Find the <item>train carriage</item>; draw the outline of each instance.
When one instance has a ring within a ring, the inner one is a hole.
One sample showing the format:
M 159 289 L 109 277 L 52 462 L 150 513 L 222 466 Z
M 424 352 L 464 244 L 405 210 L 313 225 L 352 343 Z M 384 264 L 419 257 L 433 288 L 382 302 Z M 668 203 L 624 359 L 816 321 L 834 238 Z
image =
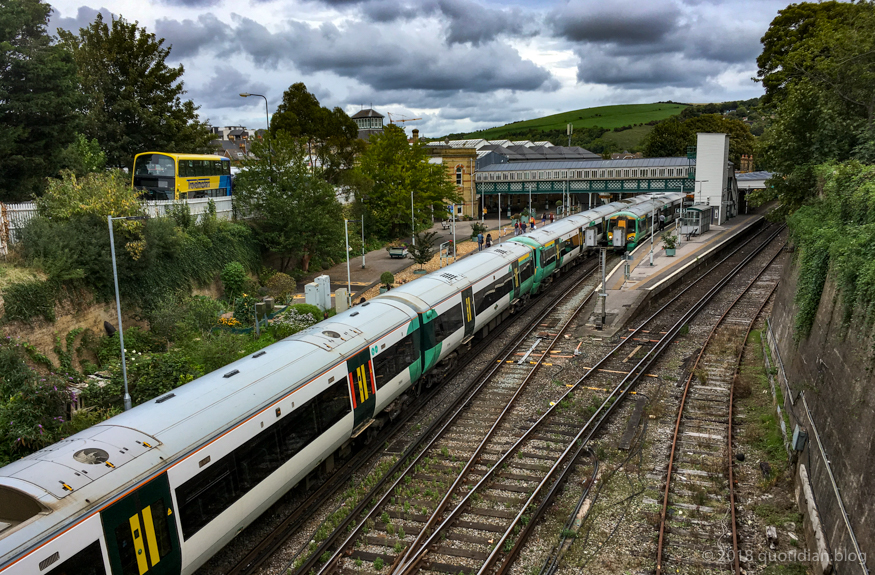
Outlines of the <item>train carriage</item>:
M 679 217 L 685 194 L 679 193 L 669 193 L 650 197 L 650 199 L 628 207 L 611 215 L 608 236 L 609 240 L 613 240 L 614 233 L 620 232 L 626 234 L 625 250 L 631 251 L 650 235 L 652 229 L 658 227 L 659 215 L 664 215 L 666 224 L 673 222 Z

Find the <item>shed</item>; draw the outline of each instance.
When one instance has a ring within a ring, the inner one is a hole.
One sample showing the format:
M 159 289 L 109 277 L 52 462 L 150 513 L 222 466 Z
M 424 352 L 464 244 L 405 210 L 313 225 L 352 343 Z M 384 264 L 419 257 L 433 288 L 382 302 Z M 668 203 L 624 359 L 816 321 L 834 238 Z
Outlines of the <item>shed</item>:
M 681 234 L 688 235 L 697 235 L 709 232 L 714 212 L 714 206 L 702 203 L 696 203 L 684 208 L 684 212 L 681 225 Z

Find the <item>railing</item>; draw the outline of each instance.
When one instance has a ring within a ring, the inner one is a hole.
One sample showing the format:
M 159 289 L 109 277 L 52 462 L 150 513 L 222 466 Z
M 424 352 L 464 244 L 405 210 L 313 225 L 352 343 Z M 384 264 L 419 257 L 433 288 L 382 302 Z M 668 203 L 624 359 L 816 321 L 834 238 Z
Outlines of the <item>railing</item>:
M 0 203 L 0 255 L 6 255 L 8 251 L 8 246 L 17 242 L 20 238 L 20 232 L 27 222 L 37 215 L 36 206 L 32 201 L 27 203 L 8 204 Z M 224 197 L 188 199 L 179 201 L 169 200 L 142 201 L 145 212 L 151 217 L 164 217 L 172 205 L 184 202 L 188 205 L 192 215 L 199 216 L 208 212 L 210 199 L 214 202 L 217 219 L 230 220 L 234 217 L 232 196 Z

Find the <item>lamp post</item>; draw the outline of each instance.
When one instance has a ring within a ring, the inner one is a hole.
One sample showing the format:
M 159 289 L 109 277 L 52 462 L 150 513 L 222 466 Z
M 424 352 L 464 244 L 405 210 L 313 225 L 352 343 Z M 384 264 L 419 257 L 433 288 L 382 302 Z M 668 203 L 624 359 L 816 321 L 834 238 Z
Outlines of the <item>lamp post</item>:
M 348 286 L 347 297 L 347 307 L 350 307 L 351 299 L 351 284 L 350 261 L 350 250 L 349 246 L 348 223 L 349 220 L 344 219 L 345 228 L 345 232 L 347 263 Z
M 238 94 L 242 97 L 248 97 L 253 96 L 262 97 L 265 102 L 266 128 L 266 137 L 269 137 L 269 119 L 268 102 L 266 96 L 252 93 L 245 92 Z M 270 152 L 268 152 L 269 167 L 271 174 L 273 173 L 272 166 L 272 161 Z
M 114 243 L 113 220 L 145 220 L 147 216 L 112 217 L 108 215 L 108 226 L 109 230 L 114 282 L 119 329 L 118 330 L 119 334 L 124 385 L 124 411 L 131 410 L 131 397 L 129 393 L 126 366 L 125 349 L 120 301 L 119 288 Z
M 414 204 L 414 200 L 413 191 L 411 188 L 411 210 L 412 232 L 412 245 L 415 246 L 415 225 Z
M 365 269 L 365 247 L 364 224 L 364 217 L 362 213 L 361 220 L 361 224 L 362 246 L 362 269 Z

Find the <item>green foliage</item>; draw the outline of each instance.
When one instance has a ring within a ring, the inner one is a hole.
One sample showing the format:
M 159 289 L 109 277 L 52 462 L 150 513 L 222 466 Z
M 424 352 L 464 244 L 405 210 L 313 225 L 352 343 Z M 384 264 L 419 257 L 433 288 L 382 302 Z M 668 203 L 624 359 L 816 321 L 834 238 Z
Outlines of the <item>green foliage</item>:
M 147 318 L 149 322 L 151 332 L 165 341 L 173 341 L 182 338 L 205 337 L 216 326 L 219 315 L 224 311 L 223 304 L 206 296 L 191 296 L 181 293 L 167 295 L 149 312 Z
M 741 120 L 728 118 L 718 114 L 705 114 L 682 120 L 673 118 L 656 125 L 643 141 L 643 154 L 647 157 L 671 157 L 686 156 L 688 146 L 696 146 L 696 134 L 700 132 L 711 133 L 726 133 L 730 135 L 729 146 L 729 159 L 738 166 L 742 155 L 752 154 L 754 150 L 755 139 L 748 125 Z
M 142 206 L 139 201 L 138 192 L 131 187 L 130 178 L 120 170 L 114 170 L 103 172 L 86 174 L 80 178 L 71 172 L 64 172 L 59 179 L 50 180 L 44 194 L 35 201 L 40 216 L 57 221 L 66 221 L 72 218 L 91 215 L 101 218 L 107 227 L 106 216 L 137 216 L 142 214 Z M 120 227 L 133 228 L 139 226 L 140 222 L 122 221 L 113 224 Z
M 766 89 L 765 99 L 773 119 L 763 136 L 761 151 L 764 167 L 781 174 L 768 182 L 786 213 L 791 213 L 817 192 L 811 185 L 816 166 L 824 162 L 857 159 L 869 163 L 875 160 L 875 67 L 875 13 L 870 2 L 846 3 L 831 2 L 793 4 L 780 11 L 763 38 L 764 49 L 758 60 L 758 78 Z
M 234 318 L 246 327 L 250 327 L 254 326 L 255 320 L 255 306 L 259 299 L 249 294 L 243 294 L 234 300 Z
M 79 116 L 77 112 L 82 100 L 76 76 L 76 68 L 70 53 L 62 47 L 52 44 L 47 28 L 51 5 L 37 0 L 4 0 L 0 5 L 0 128 L 4 134 L 0 146 L 0 202 L 24 201 L 41 191 L 46 177 L 54 176 L 62 163 L 63 151 L 75 138 Z
M 297 291 L 297 285 L 294 279 L 285 273 L 280 272 L 274 274 L 267 280 L 265 285 L 270 296 L 274 298 L 275 302 L 279 304 L 287 304 Z
M 2 291 L 4 314 L 5 320 L 17 320 L 29 322 L 40 316 L 47 321 L 53 322 L 55 318 L 54 308 L 57 288 L 52 282 L 37 280 L 32 280 L 8 285 Z
M 80 177 L 92 172 L 100 172 L 104 170 L 106 166 L 106 155 L 101 149 L 97 139 L 93 137 L 90 141 L 82 134 L 77 134 L 75 139 L 64 151 L 62 155 L 62 161 L 64 169 L 71 171 L 77 176 Z
M 825 282 L 828 276 L 835 281 L 841 300 L 846 325 L 854 317 L 869 326 L 875 317 L 875 263 L 870 256 L 875 243 L 875 168 L 852 161 L 840 164 L 825 164 L 815 170 L 820 195 L 797 210 L 788 220 L 791 237 L 796 244 L 798 252 L 799 277 L 796 288 L 795 301 L 798 310 L 794 334 L 797 340 L 807 338 L 815 320 Z
M 415 237 L 415 245 L 410 246 L 409 249 L 412 253 L 413 260 L 420 265 L 420 268 L 430 261 L 434 254 L 434 244 L 438 234 L 435 232 L 424 232 L 422 233 L 417 233 Z
M 391 287 L 395 280 L 394 275 L 390 272 L 386 271 L 381 274 L 380 278 L 380 282 L 388 288 L 392 288 Z
M 376 571 L 380 571 L 383 569 L 384 565 L 384 561 L 383 561 L 382 557 L 378 557 L 373 561 L 373 566 Z
M 666 232 L 661 237 L 662 244 L 664 245 L 665 249 L 676 249 L 676 246 L 678 237 L 677 235 Z
M 488 225 L 478 222 L 474 222 L 471 226 L 471 236 L 470 236 L 472 240 L 476 240 L 478 234 L 485 234 L 488 229 Z
M 226 264 L 222 270 L 220 277 L 221 277 L 225 298 L 229 301 L 233 301 L 241 294 L 245 280 L 247 279 L 245 270 L 242 264 L 236 261 L 233 261 Z
M 331 110 L 320 105 L 317 98 L 309 92 L 303 83 L 295 83 L 284 92 L 283 99 L 271 119 L 270 131 L 273 138 L 280 131 L 305 143 L 307 156 L 310 160 L 311 165 L 318 166 L 318 174 L 327 181 L 335 184 L 341 181 L 345 172 L 351 168 L 357 154 L 361 152 L 364 142 L 358 139 L 358 126 L 339 106 Z
M 184 66 L 170 67 L 166 63 L 171 51 L 155 35 L 121 17 L 105 23 L 101 14 L 97 14 L 96 19 L 77 32 L 58 30 L 62 45 L 73 54 L 83 92 L 86 98 L 84 135 L 90 138 L 99 138 L 109 165 L 120 168 L 132 166 L 134 155 L 145 150 L 184 152 L 207 152 L 212 137 L 207 126 L 199 120 L 196 107 L 192 101 L 182 99 L 185 93 L 182 80 Z
M 323 180 L 313 177 L 305 156 L 306 142 L 294 139 L 281 129 L 273 136 L 270 145 L 257 141 L 252 144 L 252 151 L 257 158 L 244 161 L 246 169 L 236 178 L 234 201 L 238 210 L 249 214 L 249 219 L 263 248 L 280 259 L 279 271 L 284 272 L 299 265 L 307 272 L 311 261 L 319 262 L 330 257 L 340 257 L 344 252 L 343 212 L 333 187 Z
M 177 227 L 171 218 L 157 218 L 142 222 L 115 222 L 116 255 L 122 299 L 148 311 L 156 307 L 165 298 L 180 291 L 188 292 L 194 286 L 210 284 L 222 268 L 230 261 L 240 261 L 246 268 L 253 269 L 258 261 L 258 250 L 250 229 L 244 226 L 205 218 L 188 231 Z M 114 293 L 108 231 L 106 219 L 95 214 L 72 215 L 67 221 L 40 217 L 30 220 L 21 231 L 21 239 L 17 248 L 25 263 L 40 269 L 60 285 L 90 289 L 98 300 L 108 301 L 114 298 Z
M 373 135 L 355 170 L 360 186 L 353 191 L 356 213 L 365 213 L 366 236 L 388 239 L 406 236 L 411 230 L 411 206 L 416 218 L 416 229 L 431 228 L 433 213 L 446 213 L 447 204 L 462 202 L 455 186 L 448 178 L 444 166 L 427 163 L 427 153 L 422 143 L 409 144 L 405 132 L 393 123 L 384 128 L 383 133 Z

